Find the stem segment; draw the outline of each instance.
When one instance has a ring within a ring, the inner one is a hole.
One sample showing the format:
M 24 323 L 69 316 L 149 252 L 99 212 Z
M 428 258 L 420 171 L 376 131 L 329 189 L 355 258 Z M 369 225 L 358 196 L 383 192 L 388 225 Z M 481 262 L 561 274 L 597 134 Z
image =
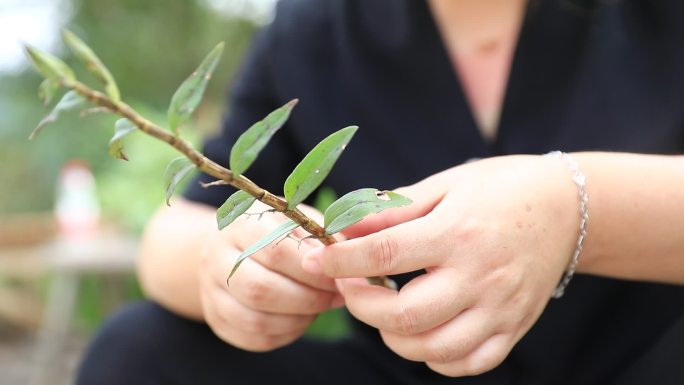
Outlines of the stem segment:
M 142 116 L 127 104 L 121 101 L 114 102 L 106 95 L 89 87 L 81 82 L 75 81 L 70 87 L 92 103 L 108 110 L 129 120 L 145 133 L 169 144 L 193 162 L 199 170 L 238 189 L 245 191 L 257 199 L 281 213 L 298 224 L 315 238 L 325 245 L 329 245 L 337 242 L 333 236 L 326 234 L 324 228 L 296 208 L 290 210 L 286 201 L 260 187 L 250 180 L 242 175 L 236 177 L 231 171 L 208 158 L 194 148 L 190 143 L 155 124 Z M 367 278 L 370 283 L 396 289 L 396 284 L 385 276 Z

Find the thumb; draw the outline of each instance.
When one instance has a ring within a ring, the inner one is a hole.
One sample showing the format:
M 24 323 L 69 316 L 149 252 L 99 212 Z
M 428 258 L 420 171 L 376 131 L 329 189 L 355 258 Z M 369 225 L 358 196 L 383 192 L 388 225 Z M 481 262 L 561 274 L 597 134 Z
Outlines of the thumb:
M 424 216 L 433 210 L 436 205 L 441 201 L 446 192 L 442 184 L 438 183 L 436 176 L 428 178 L 409 186 L 398 188 L 393 191 L 411 199 L 412 203 L 407 206 L 389 209 L 377 214 L 368 216 L 359 222 L 343 230 L 342 233 L 346 238 L 355 238 L 360 237 Z

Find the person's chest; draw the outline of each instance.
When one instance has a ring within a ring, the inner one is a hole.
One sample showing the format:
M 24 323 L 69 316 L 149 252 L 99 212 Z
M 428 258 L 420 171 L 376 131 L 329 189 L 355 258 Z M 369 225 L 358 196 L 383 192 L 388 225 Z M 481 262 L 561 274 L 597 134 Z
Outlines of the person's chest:
M 548 0 L 532 10 L 520 33 L 520 41 L 514 55 L 496 141 L 488 142 L 483 139 L 451 60 L 424 2 L 398 1 L 395 10 L 377 18 L 365 14 L 365 19 L 375 20 L 377 25 L 364 25 L 358 12 L 367 11 L 367 3 L 355 2 L 357 9 L 342 9 L 344 17 L 333 21 L 309 58 L 307 49 L 289 57 L 289 67 L 306 76 L 280 75 L 281 88 L 302 99 L 291 128 L 296 142 L 296 151 L 304 152 L 329 132 L 350 124 L 358 124 L 360 129 L 330 178 L 329 182 L 344 189 L 369 186 L 389 188 L 413 182 L 472 158 L 515 153 L 542 153 L 558 149 L 566 151 L 595 150 L 670 153 L 681 153 L 684 149 L 684 86 L 679 68 L 684 68 L 682 53 L 654 43 L 660 38 L 652 31 L 642 31 L 638 14 L 625 14 L 620 4 L 604 8 L 590 15 L 564 9 L 560 2 Z

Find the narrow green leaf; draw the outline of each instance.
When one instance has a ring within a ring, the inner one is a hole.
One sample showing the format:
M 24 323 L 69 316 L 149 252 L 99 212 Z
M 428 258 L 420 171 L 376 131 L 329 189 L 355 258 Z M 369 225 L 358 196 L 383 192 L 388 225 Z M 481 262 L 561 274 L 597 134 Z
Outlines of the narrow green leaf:
M 124 153 L 123 138 L 135 131 L 137 128 L 131 121 L 125 118 L 121 118 L 115 122 L 115 132 L 109 143 L 109 153 L 114 159 L 129 160 Z
M 334 133 L 324 139 L 309 152 L 288 177 L 284 185 L 284 193 L 285 197 L 288 202 L 288 208 L 291 209 L 304 200 L 319 186 L 329 173 L 337 160 L 357 130 L 358 126 L 349 126 Z
M 288 119 L 291 111 L 297 103 L 299 99 L 294 99 L 283 106 L 270 113 L 267 117 L 253 125 L 240 136 L 233 146 L 230 155 L 230 170 L 237 176 L 241 175 L 249 168 L 260 152 L 267 144 L 271 138 L 285 123 Z
M 47 106 L 51 103 L 55 95 L 59 89 L 60 85 L 58 81 L 54 79 L 45 79 L 40 85 L 38 91 L 38 96 L 42 103 Z
M 219 207 L 216 214 L 217 218 L 218 229 L 221 230 L 226 227 L 247 210 L 255 202 L 256 198 L 243 191 L 237 191 L 228 198 L 223 205 Z
M 69 85 L 75 81 L 75 76 L 73 70 L 65 63 L 60 59 L 48 53 L 39 50 L 26 44 L 24 48 L 29 58 L 37 70 L 47 79 L 52 79 L 65 85 Z
M 179 127 L 187 121 L 201 101 L 208 82 L 221 57 L 225 43 L 219 43 L 205 58 L 195 72 L 192 73 L 181 85 L 173 95 L 168 112 L 168 121 L 171 130 L 177 135 Z
M 235 263 L 228 277 L 228 281 L 234 274 L 240 265 L 245 259 L 259 251 L 268 245 L 281 237 L 294 231 L 299 225 L 292 220 L 288 220 L 279 226 L 270 233 L 255 243 L 250 246 L 241 253 Z
M 170 162 L 166 169 L 164 178 L 165 184 L 166 204 L 170 207 L 170 200 L 177 186 L 189 173 L 195 169 L 195 165 L 187 157 L 179 157 Z
M 33 131 L 29 137 L 30 140 L 34 138 L 43 128 L 44 126 L 57 120 L 62 113 L 82 107 L 86 104 L 86 99 L 75 91 L 72 90 L 66 93 L 49 114 L 42 119 Z
M 396 193 L 389 191 L 382 191 L 371 188 L 363 188 L 346 194 L 335 202 L 325 211 L 324 218 L 324 226 L 327 234 L 334 234 L 360 221 L 369 214 L 378 213 L 389 208 L 404 206 L 409 205 L 412 201 L 408 198 Z
M 120 92 L 111 73 L 101 61 L 91 48 L 77 36 L 69 30 L 63 30 L 63 36 L 64 40 L 76 57 L 85 63 L 87 69 L 93 73 L 105 86 L 105 90 L 108 96 L 115 102 L 120 101 Z

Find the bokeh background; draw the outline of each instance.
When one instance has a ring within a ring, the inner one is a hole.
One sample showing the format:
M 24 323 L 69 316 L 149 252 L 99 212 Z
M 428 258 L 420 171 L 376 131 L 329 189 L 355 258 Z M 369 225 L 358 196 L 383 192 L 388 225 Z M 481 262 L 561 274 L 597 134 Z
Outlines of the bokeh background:
M 196 143 L 216 131 L 222 114 L 228 113 L 225 104 L 230 84 L 254 33 L 272 20 L 276 0 L 192 0 L 178 1 L 156 0 L 0 0 L 0 385 L 39 383 L 37 372 L 52 365 L 51 384 L 69 383 L 83 347 L 106 316 L 124 303 L 142 298 L 133 270 L 119 267 L 109 272 L 106 264 L 93 271 L 76 267 L 69 272 L 77 281 L 77 290 L 72 317 L 68 319 L 68 337 L 52 348 L 61 352 L 56 359 L 40 357 L 41 334 L 52 327 L 45 310 L 55 293 L 56 272 L 49 246 L 61 237 L 53 213 L 61 169 L 73 159 L 82 160 L 91 169 L 96 181 L 96 196 L 101 212 L 101 228 L 116 239 L 137 240 L 148 218 L 163 201 L 162 175 L 166 164 L 177 155 L 163 144 L 138 134 L 125 141 L 129 162 L 117 161 L 108 156 L 107 144 L 112 134 L 115 117 L 67 115 L 48 127 L 32 142 L 26 138 L 41 118 L 50 111 L 35 97 L 41 78 L 29 67 L 20 43 L 27 43 L 60 56 L 77 71 L 78 76 L 93 85 L 98 85 L 61 43 L 60 31 L 66 27 L 75 32 L 94 49 L 116 78 L 124 100 L 153 121 L 164 125 L 168 103 L 177 86 L 189 75 L 208 51 L 219 41 L 226 41 L 226 50 L 201 106 L 184 132 L 186 137 Z M 346 326 L 339 314 L 327 314 L 311 329 L 311 334 L 320 338 L 336 338 L 345 333 Z M 86 247 L 74 254 L 88 254 Z

